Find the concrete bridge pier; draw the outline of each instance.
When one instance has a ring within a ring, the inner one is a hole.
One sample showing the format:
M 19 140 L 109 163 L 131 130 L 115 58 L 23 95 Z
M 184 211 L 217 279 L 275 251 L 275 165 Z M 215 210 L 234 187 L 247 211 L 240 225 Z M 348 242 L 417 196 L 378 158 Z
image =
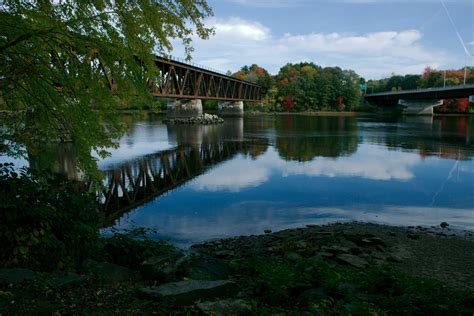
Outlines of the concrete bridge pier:
M 225 116 L 243 116 L 244 111 L 243 107 L 244 109 L 243 101 L 219 101 L 218 104 L 218 115 Z
M 409 115 L 433 115 L 433 107 L 439 106 L 443 104 L 443 100 L 409 100 L 399 99 L 398 104 L 404 107 L 403 113 Z
M 202 101 L 199 99 L 188 100 L 185 99 L 181 100 L 176 100 L 167 104 L 167 119 L 186 118 L 196 117 L 203 114 Z

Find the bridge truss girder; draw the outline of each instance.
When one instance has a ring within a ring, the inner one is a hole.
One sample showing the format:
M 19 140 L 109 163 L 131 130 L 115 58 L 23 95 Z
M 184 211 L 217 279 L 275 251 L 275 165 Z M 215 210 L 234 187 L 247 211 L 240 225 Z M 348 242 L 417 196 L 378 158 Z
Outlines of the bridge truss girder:
M 157 97 L 187 99 L 195 99 L 231 101 L 260 101 L 265 93 L 265 89 L 258 85 L 232 77 L 224 75 L 183 63 L 159 57 L 156 57 L 156 65 L 158 69 L 158 73 L 155 80 L 148 82 L 153 96 Z

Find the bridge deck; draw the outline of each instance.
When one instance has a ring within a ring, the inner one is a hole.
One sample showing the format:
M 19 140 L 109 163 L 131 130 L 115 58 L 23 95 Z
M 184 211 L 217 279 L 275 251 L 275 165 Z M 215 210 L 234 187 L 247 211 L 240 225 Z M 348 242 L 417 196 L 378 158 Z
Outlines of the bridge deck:
M 385 92 L 365 95 L 365 99 L 368 101 L 386 101 L 403 99 L 410 100 L 444 99 L 457 98 L 466 98 L 474 94 L 474 85 L 465 85 L 461 86 L 457 86 L 433 88 L 412 90 L 408 90 Z

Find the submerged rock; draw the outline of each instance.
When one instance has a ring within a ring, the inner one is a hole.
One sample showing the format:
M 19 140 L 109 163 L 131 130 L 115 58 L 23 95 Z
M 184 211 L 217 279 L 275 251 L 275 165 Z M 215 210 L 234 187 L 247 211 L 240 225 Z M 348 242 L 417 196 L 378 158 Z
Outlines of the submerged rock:
M 207 300 L 219 298 L 228 298 L 238 294 L 239 289 L 236 283 L 228 280 L 205 281 L 197 280 L 188 280 L 186 281 L 174 282 L 161 285 L 156 287 L 143 288 L 139 291 L 146 297 L 159 300 L 169 300 L 177 304 L 186 305 L 191 304 L 199 300 Z

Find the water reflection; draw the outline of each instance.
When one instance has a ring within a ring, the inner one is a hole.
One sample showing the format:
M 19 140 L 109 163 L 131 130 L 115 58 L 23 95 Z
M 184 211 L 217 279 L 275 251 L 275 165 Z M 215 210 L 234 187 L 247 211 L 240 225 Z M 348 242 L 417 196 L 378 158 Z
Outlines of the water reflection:
M 283 116 L 276 124 L 276 146 L 281 157 L 286 160 L 309 161 L 316 157 L 336 157 L 350 155 L 354 153 L 357 149 L 358 143 L 358 134 L 357 119 L 354 117 L 331 117 L 291 116 Z
M 474 143 L 474 117 L 378 118 L 299 116 L 256 116 L 226 120 L 226 124 L 214 126 L 165 126 L 159 117 L 129 120 L 129 133 L 120 140 L 120 147 L 113 150 L 111 157 L 100 161 L 99 165 L 106 176 L 102 202 L 105 222 L 124 228 L 134 225 L 158 228 L 161 233 L 155 238 L 168 238 L 181 246 L 202 240 L 240 234 L 261 233 L 264 228 L 278 229 L 297 226 L 310 222 L 320 223 L 337 220 L 366 220 L 398 225 L 415 224 L 428 225 L 446 221 L 458 226 L 474 229 Z M 74 174 L 74 148 L 52 148 L 30 154 L 30 165 L 41 169 L 54 159 L 56 170 L 80 179 L 81 174 Z

